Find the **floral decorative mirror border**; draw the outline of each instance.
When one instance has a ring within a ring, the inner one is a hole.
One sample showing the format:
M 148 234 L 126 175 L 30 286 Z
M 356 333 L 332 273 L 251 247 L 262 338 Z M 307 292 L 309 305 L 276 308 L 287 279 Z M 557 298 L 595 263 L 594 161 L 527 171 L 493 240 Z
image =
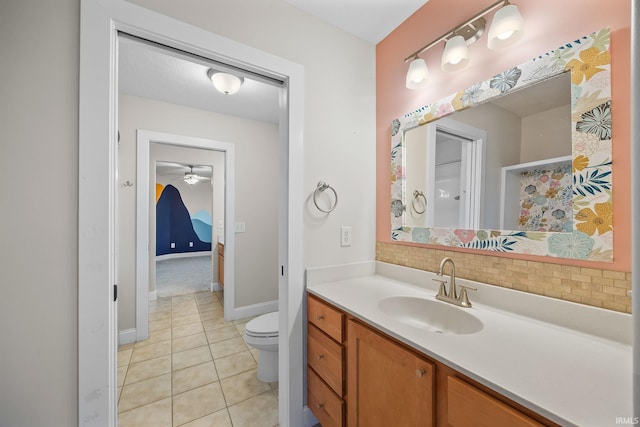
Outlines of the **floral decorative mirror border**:
M 611 128 L 611 88 L 610 29 L 605 28 L 554 50 L 431 104 L 418 109 L 392 122 L 391 161 L 391 210 L 392 240 L 463 248 L 609 262 L 613 259 Z M 411 227 L 405 226 L 403 220 L 405 208 L 404 197 L 405 177 L 403 167 L 403 136 L 406 131 L 450 114 L 482 103 L 489 99 L 531 85 L 565 71 L 571 72 L 571 99 L 573 207 L 573 232 L 510 231 L 482 229 L 478 230 Z

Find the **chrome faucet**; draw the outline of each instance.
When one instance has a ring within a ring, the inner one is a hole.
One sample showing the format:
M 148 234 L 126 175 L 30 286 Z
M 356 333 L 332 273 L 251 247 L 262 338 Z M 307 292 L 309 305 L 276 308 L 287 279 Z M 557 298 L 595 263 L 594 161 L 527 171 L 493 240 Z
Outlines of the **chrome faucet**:
M 476 290 L 476 288 L 460 285 L 460 291 L 459 295 L 458 292 L 455 281 L 455 265 L 453 260 L 448 257 L 444 257 L 441 262 L 437 274 L 441 278 L 444 274 L 444 268 L 448 262 L 451 264 L 451 270 L 449 284 L 450 282 L 449 291 L 446 287 L 447 281 L 446 279 L 435 278 L 431 279 L 440 283 L 438 294 L 436 295 L 436 299 L 456 305 L 468 308 L 472 306 L 472 305 L 468 298 L 467 289 Z

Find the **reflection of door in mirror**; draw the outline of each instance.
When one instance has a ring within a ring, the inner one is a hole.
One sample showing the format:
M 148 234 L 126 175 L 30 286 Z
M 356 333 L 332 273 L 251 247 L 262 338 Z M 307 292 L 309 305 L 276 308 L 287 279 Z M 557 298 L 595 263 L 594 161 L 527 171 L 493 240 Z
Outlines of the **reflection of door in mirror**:
M 481 130 L 451 119 L 442 119 L 431 124 L 417 128 L 405 134 L 405 168 L 413 172 L 406 175 L 405 198 L 408 202 L 406 207 L 405 218 L 406 224 L 413 227 L 459 228 L 474 229 L 480 224 L 482 209 L 481 195 L 483 182 L 483 161 L 486 133 Z

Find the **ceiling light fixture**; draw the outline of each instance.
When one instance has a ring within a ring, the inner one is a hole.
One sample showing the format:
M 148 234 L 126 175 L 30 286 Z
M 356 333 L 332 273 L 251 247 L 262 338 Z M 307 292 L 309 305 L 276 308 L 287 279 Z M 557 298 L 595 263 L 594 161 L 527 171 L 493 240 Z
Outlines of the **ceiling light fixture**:
M 230 95 L 236 93 L 240 88 L 244 81 L 244 78 L 240 77 L 227 73 L 216 71 L 212 69 L 208 69 L 207 75 L 210 79 L 217 90 L 222 93 L 226 95 Z
M 202 177 L 197 174 L 193 172 L 193 166 L 189 165 L 190 171 L 191 172 L 185 172 L 184 179 L 185 182 L 190 185 L 193 185 L 197 183 L 201 180 L 207 178 L 203 177 Z
M 524 22 L 516 6 L 512 4 L 507 0 L 499 0 L 468 20 L 429 43 L 404 59 L 405 63 L 411 60 L 406 78 L 406 87 L 410 89 L 422 88 L 426 86 L 426 81 L 429 73 L 425 61 L 419 55 L 442 41 L 446 42 L 441 61 L 441 69 L 445 72 L 456 71 L 465 67 L 469 62 L 468 46 L 480 38 L 486 27 L 486 20 L 482 17 L 500 6 L 500 8 L 495 14 L 489 30 L 487 44 L 489 49 L 498 49 L 507 47 L 518 41 L 523 35 Z

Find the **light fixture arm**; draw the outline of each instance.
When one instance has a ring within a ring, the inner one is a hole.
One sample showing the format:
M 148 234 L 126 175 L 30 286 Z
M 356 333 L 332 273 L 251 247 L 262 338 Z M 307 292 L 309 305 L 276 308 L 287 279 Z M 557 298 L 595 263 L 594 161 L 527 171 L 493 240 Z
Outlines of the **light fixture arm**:
M 478 13 L 468 20 L 459 25 L 421 48 L 408 56 L 404 60 L 404 62 L 417 58 L 419 54 L 420 54 L 453 35 L 462 28 L 473 23 L 473 22 L 482 17 L 496 8 L 501 5 L 506 6 L 510 4 L 509 0 L 499 0 Z

